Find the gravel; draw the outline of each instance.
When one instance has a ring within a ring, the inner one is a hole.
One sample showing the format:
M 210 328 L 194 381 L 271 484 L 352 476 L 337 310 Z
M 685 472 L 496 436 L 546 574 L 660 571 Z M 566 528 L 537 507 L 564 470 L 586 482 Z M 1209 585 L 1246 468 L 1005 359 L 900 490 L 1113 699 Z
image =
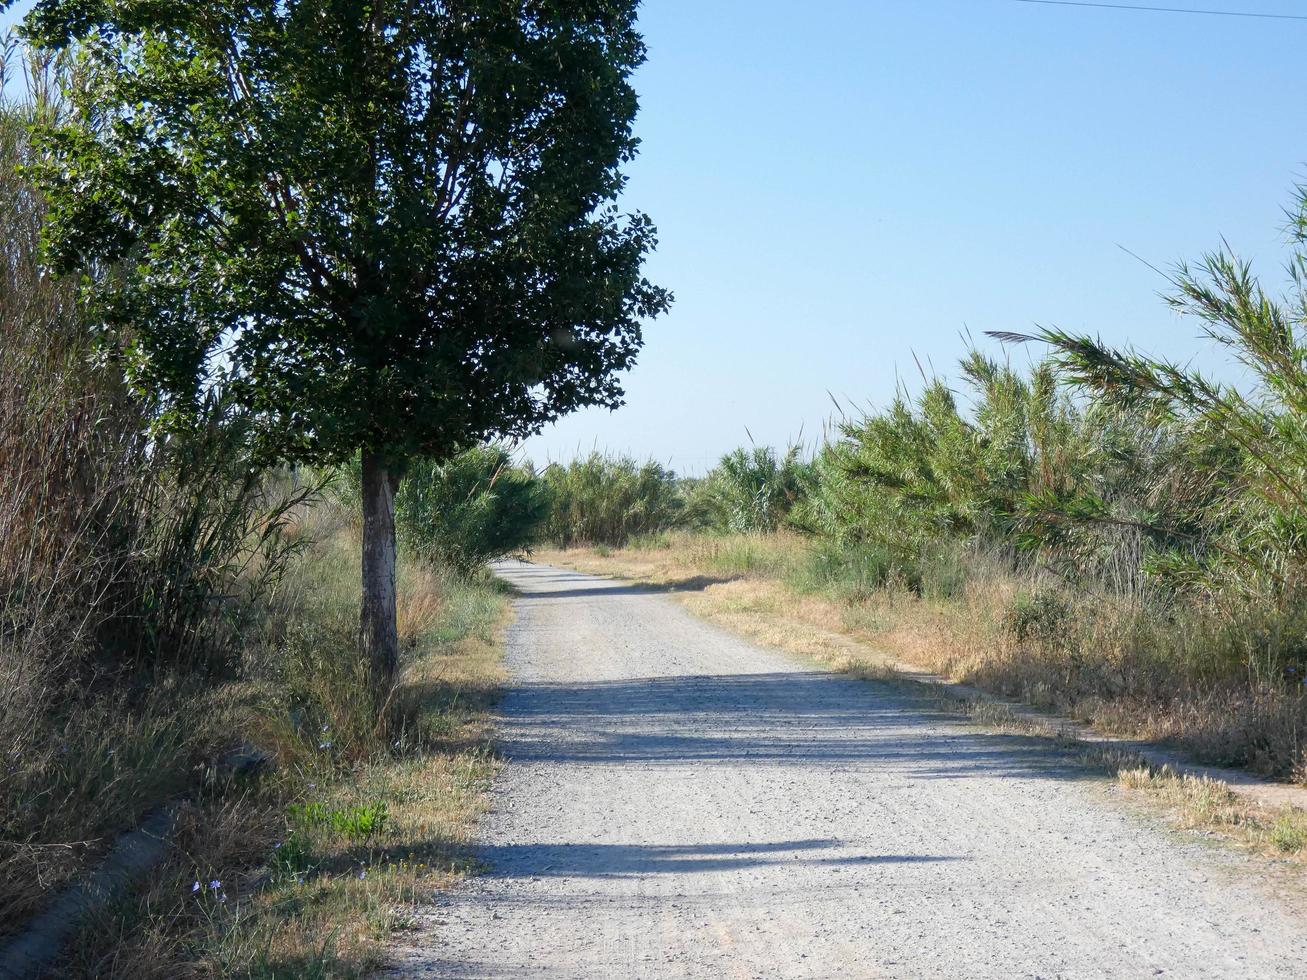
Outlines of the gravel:
M 1063 749 L 1024 736 L 986 733 L 896 688 L 826 673 L 695 620 L 668 598 L 618 583 L 545 566 L 506 562 L 497 569 L 522 592 L 507 645 L 513 683 L 501 705 L 500 736 L 508 763 L 495 786 L 478 845 L 487 873 L 443 895 L 396 954 L 393 977 L 770 977 L 1301 977 L 1307 969 L 1307 927 L 1245 858 L 1167 831 L 1112 799 L 1109 783 L 1076 765 Z

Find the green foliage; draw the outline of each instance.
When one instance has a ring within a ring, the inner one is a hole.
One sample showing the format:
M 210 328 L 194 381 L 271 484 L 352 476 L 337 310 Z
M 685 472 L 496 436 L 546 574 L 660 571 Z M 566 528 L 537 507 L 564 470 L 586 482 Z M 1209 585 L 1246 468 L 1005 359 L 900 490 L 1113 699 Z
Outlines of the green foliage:
M 1133 616 L 1154 617 L 1157 633 L 1192 620 L 1203 624 L 1209 654 L 1185 665 L 1186 676 L 1228 684 L 1240 673 L 1274 689 L 1302 669 L 1302 611 L 1307 593 L 1307 216 L 1297 223 L 1288 298 L 1271 298 L 1245 263 L 1222 251 L 1172 273 L 1174 308 L 1199 320 L 1208 336 L 1242 365 L 1248 380 L 1241 386 L 1220 385 L 1191 369 L 1054 330 L 1033 338 L 1000 333 L 1004 340 L 1042 340 L 1054 346 L 1055 357 L 1022 373 L 973 351 L 962 361 L 963 396 L 941 379 L 930 380 L 915 398 L 901 393 L 887 409 L 847 421 L 815 459 L 813 483 L 790 520 L 821 538 L 815 573 L 839 581 L 838 566 L 858 566 L 864 548 L 886 557 L 888 569 L 875 575 L 930 595 L 958 594 L 966 585 L 966 551 L 1038 581 L 1052 571 L 1061 584 L 1042 583 L 1010 609 L 1006 630 L 1019 642 L 1056 646 L 1067 595 L 1077 592 L 1122 598 Z M 1307 215 L 1306 191 L 1300 193 L 1299 214 Z
M 389 818 L 386 802 L 378 800 L 344 807 L 330 807 L 318 801 L 291 805 L 287 812 L 292 825 L 301 829 L 314 828 L 324 828 L 351 841 L 364 840 L 374 837 L 381 832 Z
M 915 399 L 901 394 L 887 410 L 844 422 L 840 439 L 826 445 L 815 462 L 812 488 L 793 518 L 798 525 L 849 546 L 875 545 L 886 552 L 902 580 L 923 584 L 925 572 L 948 592 L 938 574 L 948 569 L 935 558 L 944 543 L 965 541 L 1015 563 L 1052 567 L 1065 577 L 1128 593 L 1142 592 L 1161 580 L 1164 569 L 1206 548 L 1206 537 L 1233 477 L 1236 456 L 1206 429 L 1159 417 L 1150 407 L 1060 393 L 1055 364 L 1043 363 L 1024 374 L 973 351 L 961 363 L 969 399 L 963 405 L 944 379 L 933 379 Z
M 509 452 L 500 446 L 485 446 L 466 451 L 445 462 L 422 460 L 411 465 L 396 501 L 399 536 L 425 561 L 448 565 L 467 573 L 492 560 L 529 550 L 548 516 L 549 501 L 542 483 L 529 468 L 514 466 Z
M 1055 638 L 1064 628 L 1070 609 L 1066 597 L 1058 591 L 1044 587 L 1029 594 L 1022 594 L 1008 611 L 1005 626 L 1017 641 L 1037 640 L 1047 642 Z
M 633 537 L 656 533 L 676 526 L 681 517 L 684 505 L 675 474 L 653 461 L 640 463 L 628 457 L 609 457 L 596 452 L 583 459 L 577 459 L 567 464 L 552 463 L 540 474 L 549 496 L 550 514 L 545 530 L 546 537 L 560 547 L 570 547 L 577 544 L 623 546 Z
M 791 511 L 806 492 L 811 475 L 811 466 L 801 460 L 801 447 L 793 445 L 782 455 L 770 447 L 739 448 L 723 456 L 717 465 L 695 489 L 694 505 L 710 528 L 729 533 L 767 533 L 775 531 L 785 523 Z
M 1047 367 L 1038 368 L 1027 378 L 974 352 L 963 361 L 963 374 L 975 400 L 972 412 L 964 412 L 946 381 L 934 378 L 914 400 L 900 394 L 886 411 L 843 423 L 841 440 L 828 446 L 818 464 L 820 490 L 806 514 L 806 521 L 848 541 L 874 540 L 888 533 L 914 551 L 925 541 L 951 536 L 999 537 L 1008 532 L 1022 496 L 1049 487 L 1060 489 L 1073 479 L 1078 419 L 1070 405 L 1055 395 L 1055 379 Z
M 284 841 L 277 842 L 273 851 L 273 866 L 284 875 L 295 876 L 304 874 L 314 867 L 314 856 L 312 845 L 304 831 L 291 828 Z
M 826 539 L 817 539 L 807 557 L 807 562 L 798 573 L 791 577 L 791 583 L 805 592 L 832 591 L 848 601 L 860 601 L 891 582 L 895 569 L 888 552 L 880 545 L 845 545 Z
M 1307 824 L 1300 810 L 1287 810 L 1277 817 L 1268 834 L 1270 843 L 1278 852 L 1291 854 L 1297 853 L 1307 848 Z
M 156 430 L 186 428 L 214 386 L 252 423 L 249 438 L 256 460 L 331 464 L 362 453 L 364 529 L 360 645 L 369 655 L 369 680 L 380 708 L 398 669 L 393 497 L 411 459 L 447 457 L 495 436 L 523 436 L 579 406 L 620 404 L 619 372 L 631 365 L 642 343 L 641 322 L 666 310 L 671 296 L 642 276 L 656 233 L 646 215 L 620 213 L 621 168 L 635 156 L 636 96 L 629 79 L 646 54 L 635 24 L 637 0 L 598 3 L 329 0 L 216 0 L 200 4 L 38 0 L 24 27 L 37 46 L 77 54 L 67 113 L 41 119 L 33 170 L 50 203 L 44 238 L 55 269 L 84 276 L 95 324 L 135 387 L 153 400 Z
M 253 421 L 215 388 L 198 400 L 189 425 L 155 438 L 147 432 L 159 405 L 128 390 L 116 363 L 96 360 L 71 283 L 43 274 L 37 252 L 43 204 L 16 171 L 30 158 L 23 127 L 39 109 L 0 105 L 0 236 L 8 245 L 0 254 L 6 288 L 0 291 L 0 522 L 0 592 L 5 598 L 6 640 L 25 642 L 28 629 L 48 619 L 61 621 L 68 658 L 89 651 L 101 658 L 185 667 L 230 655 L 251 597 L 266 592 L 279 575 L 293 545 L 286 533 L 295 509 L 316 491 L 313 484 L 276 489 L 254 466 L 251 451 Z

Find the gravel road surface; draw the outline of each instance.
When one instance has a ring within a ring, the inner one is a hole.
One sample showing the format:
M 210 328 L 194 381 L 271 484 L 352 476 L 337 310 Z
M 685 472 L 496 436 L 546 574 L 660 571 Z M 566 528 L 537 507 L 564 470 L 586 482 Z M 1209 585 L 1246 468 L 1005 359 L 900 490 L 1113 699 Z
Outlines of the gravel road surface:
M 1307 920 L 1289 911 L 1243 860 L 1215 847 L 1185 841 L 1127 810 L 1058 748 L 1019 736 L 984 733 L 896 688 L 824 673 L 695 620 L 670 599 L 611 581 L 539 565 L 505 563 L 498 570 L 522 592 L 507 648 L 513 683 L 501 706 L 501 739 L 507 761 L 479 836 L 487 874 L 446 895 L 398 952 L 392 977 L 603 978 L 1304 977 L 1307 973 Z

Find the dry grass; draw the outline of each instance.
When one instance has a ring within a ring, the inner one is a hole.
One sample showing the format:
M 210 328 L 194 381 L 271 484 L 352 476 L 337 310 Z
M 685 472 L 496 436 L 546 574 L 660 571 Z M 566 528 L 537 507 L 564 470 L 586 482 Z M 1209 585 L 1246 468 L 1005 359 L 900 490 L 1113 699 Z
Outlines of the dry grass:
M 397 597 L 397 625 L 401 647 L 408 649 L 415 649 L 422 638 L 430 632 L 438 622 L 444 603 L 440 579 L 434 570 L 425 566 L 420 566 L 405 569 L 405 578 L 402 582 Z
M 1297 864 L 1307 863 L 1307 810 L 1292 806 L 1272 807 L 1262 806 L 1234 792 L 1224 783 L 1211 779 L 1179 774 L 1169 769 L 1136 765 L 1119 768 L 1117 778 L 1121 787 L 1162 808 L 1173 825 L 1181 829 L 1216 835 L 1262 856 L 1292 860 Z

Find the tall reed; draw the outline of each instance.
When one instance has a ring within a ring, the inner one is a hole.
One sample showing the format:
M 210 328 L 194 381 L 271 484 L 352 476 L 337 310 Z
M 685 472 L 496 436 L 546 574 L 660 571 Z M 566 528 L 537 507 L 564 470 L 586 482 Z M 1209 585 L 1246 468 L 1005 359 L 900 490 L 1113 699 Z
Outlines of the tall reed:
M 491 560 L 527 551 L 535 543 L 548 514 L 549 502 L 543 483 L 528 468 L 515 465 L 509 452 L 502 445 L 476 447 L 445 461 L 421 460 L 409 467 L 396 500 L 398 533 L 418 557 L 429 563 L 446 566 L 470 573 Z
M 552 463 L 540 474 L 550 501 L 550 515 L 545 528 L 545 537 L 562 548 L 580 544 L 625 545 L 632 537 L 666 531 L 676 526 L 685 507 L 675 473 L 652 461 L 641 463 L 627 457 L 606 456 L 597 452 L 566 464 Z
M 709 528 L 728 533 L 767 533 L 775 531 L 785 524 L 792 510 L 808 491 L 813 468 L 802 459 L 802 446 L 792 444 L 783 454 L 768 446 L 742 447 L 724 455 L 704 480 L 696 485 L 691 502 Z

